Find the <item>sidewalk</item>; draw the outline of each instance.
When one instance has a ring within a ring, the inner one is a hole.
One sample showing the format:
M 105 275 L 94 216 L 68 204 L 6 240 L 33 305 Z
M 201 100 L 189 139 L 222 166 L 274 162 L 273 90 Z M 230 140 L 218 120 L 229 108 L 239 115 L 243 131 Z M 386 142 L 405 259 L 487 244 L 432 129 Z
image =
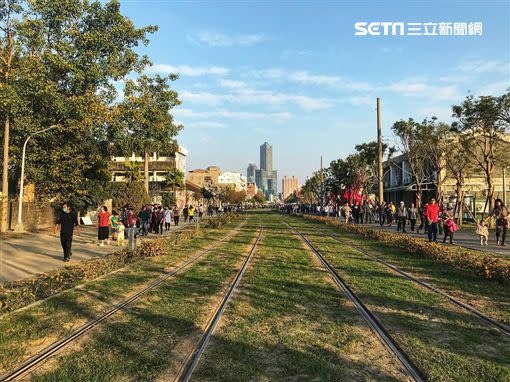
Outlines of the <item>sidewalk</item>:
M 489 245 L 485 246 L 480 246 L 479 238 L 475 231 L 475 227 L 471 231 L 467 230 L 461 230 L 454 233 L 454 242 L 456 246 L 461 246 L 467 248 L 486 252 L 489 254 L 496 254 L 504 257 L 510 259 L 510 239 L 507 233 L 507 246 L 497 246 L 496 243 L 495 233 L 491 230 L 489 238 Z M 385 224 L 382 228 L 378 223 L 374 224 L 370 224 L 371 228 L 379 229 L 389 231 L 397 232 L 397 225 L 395 221 L 390 228 Z M 426 239 L 427 239 L 427 235 L 423 231 L 419 234 L 410 230 L 409 224 L 406 228 L 408 234 Z M 449 245 L 449 238 L 447 238 L 447 244 L 443 244 L 442 240 L 443 240 L 444 235 L 438 235 L 438 242 L 442 245 Z
M 63 254 L 59 234 L 55 235 L 49 230 L 44 232 L 20 234 L 10 234 L 0 238 L 0 282 L 6 282 L 19 280 L 43 273 L 88 259 L 109 254 L 121 249 L 114 241 L 108 246 L 101 247 L 97 245 L 97 227 L 87 226 L 81 226 L 81 235 L 73 234 L 72 257 L 68 263 L 63 262 Z M 164 232 L 162 236 L 153 234 L 143 238 L 139 236 L 137 240 L 137 245 L 143 240 L 152 240 L 169 234 L 190 223 L 176 227 L 172 225 L 169 232 Z

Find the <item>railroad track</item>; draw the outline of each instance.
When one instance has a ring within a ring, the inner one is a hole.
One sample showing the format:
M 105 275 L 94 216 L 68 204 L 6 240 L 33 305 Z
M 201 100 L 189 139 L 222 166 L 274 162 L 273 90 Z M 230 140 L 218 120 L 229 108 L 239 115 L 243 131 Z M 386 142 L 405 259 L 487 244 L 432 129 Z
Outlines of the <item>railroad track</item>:
M 349 243 L 341 239 L 337 236 L 322 230 L 318 230 L 323 234 L 342 244 L 352 248 L 363 255 L 381 264 L 382 264 L 396 272 L 401 276 L 435 293 L 444 297 L 457 306 L 469 312 L 480 319 L 488 325 L 490 325 L 505 335 L 510 336 L 510 326 L 507 325 L 484 314 L 472 306 L 452 296 L 441 289 L 437 288 L 425 281 L 419 279 L 402 270 L 396 266 L 371 254 L 358 246 Z
M 263 226 L 261 225 L 256 239 L 240 268 L 236 276 L 215 312 L 209 321 L 203 334 L 193 351 L 189 354 L 174 381 L 179 382 L 185 382 L 189 381 L 209 341 L 225 310 L 227 305 L 240 282 L 241 279 L 250 261 L 253 256 L 258 245 L 263 232 Z
M 81 326 L 67 336 L 53 343 L 35 355 L 31 357 L 14 369 L 6 374 L 0 377 L 0 381 L 4 382 L 11 381 L 26 375 L 67 345 L 73 342 L 102 322 L 106 320 L 120 310 L 135 301 L 143 295 L 162 284 L 169 278 L 190 266 L 198 260 L 217 247 L 234 236 L 246 223 L 246 220 L 228 234 L 213 244 L 207 247 L 195 256 L 189 259 L 171 271 L 167 272 L 140 290 L 114 306 L 105 313 Z
M 409 376 L 416 382 L 425 382 L 423 374 L 411 360 L 409 356 L 405 352 L 398 344 L 384 327 L 374 314 L 369 310 L 355 293 L 337 273 L 320 252 L 300 231 L 285 221 L 281 221 L 286 225 L 301 238 L 310 249 L 317 257 L 324 267 L 329 273 L 337 285 L 340 287 L 347 297 L 354 305 L 369 326 L 376 334 L 388 350 L 395 355 Z

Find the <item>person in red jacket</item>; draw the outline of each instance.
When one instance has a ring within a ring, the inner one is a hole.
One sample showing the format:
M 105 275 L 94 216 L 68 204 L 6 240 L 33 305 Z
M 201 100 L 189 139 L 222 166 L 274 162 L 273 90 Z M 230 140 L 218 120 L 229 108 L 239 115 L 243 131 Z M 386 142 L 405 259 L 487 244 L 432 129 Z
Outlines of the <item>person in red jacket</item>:
M 424 212 L 424 216 L 429 226 L 428 232 L 428 236 L 429 242 L 437 242 L 438 224 L 439 211 L 439 207 L 436 202 L 435 198 L 432 198 L 426 208 Z

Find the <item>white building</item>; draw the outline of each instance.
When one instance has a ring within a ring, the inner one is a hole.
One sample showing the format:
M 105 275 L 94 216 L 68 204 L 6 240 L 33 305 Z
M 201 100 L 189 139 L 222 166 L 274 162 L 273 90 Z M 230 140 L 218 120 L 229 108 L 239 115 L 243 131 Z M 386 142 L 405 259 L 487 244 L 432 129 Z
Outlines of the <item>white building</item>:
M 152 183 L 163 182 L 165 181 L 168 170 L 175 168 L 180 169 L 184 174 L 186 171 L 186 159 L 188 155 L 188 150 L 179 145 L 177 150 L 173 155 L 167 156 L 162 156 L 155 152 L 151 153 L 149 160 L 149 181 Z M 113 182 L 120 182 L 125 181 L 126 174 L 128 170 L 126 166 L 130 163 L 135 163 L 139 168 L 141 178 L 143 178 L 144 164 L 144 157 L 133 154 L 129 157 L 116 156 L 111 158 L 110 166 L 109 166 Z
M 218 185 L 221 186 L 233 185 L 236 191 L 247 191 L 247 177 L 242 175 L 241 173 L 231 172 L 222 172 L 218 177 Z

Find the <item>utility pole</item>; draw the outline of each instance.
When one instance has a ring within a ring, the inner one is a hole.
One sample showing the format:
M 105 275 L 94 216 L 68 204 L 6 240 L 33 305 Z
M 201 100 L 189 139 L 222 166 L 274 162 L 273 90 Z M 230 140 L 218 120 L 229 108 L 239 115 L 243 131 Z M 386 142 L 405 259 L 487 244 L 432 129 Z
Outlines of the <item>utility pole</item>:
M 383 181 L 383 166 L 382 162 L 383 158 L 382 137 L 380 118 L 380 97 L 377 97 L 377 140 L 378 152 L 377 156 L 378 164 L 378 192 L 379 206 L 383 203 L 384 198 Z
M 505 165 L 503 168 L 503 201 L 505 206 L 508 206 L 507 201 L 507 190 L 506 169 L 507 169 Z
M 321 155 L 320 160 L 320 183 L 321 181 L 320 190 L 320 194 L 321 192 L 320 199 L 320 203 L 321 207 L 323 207 L 324 201 L 324 194 L 323 175 L 323 158 Z

